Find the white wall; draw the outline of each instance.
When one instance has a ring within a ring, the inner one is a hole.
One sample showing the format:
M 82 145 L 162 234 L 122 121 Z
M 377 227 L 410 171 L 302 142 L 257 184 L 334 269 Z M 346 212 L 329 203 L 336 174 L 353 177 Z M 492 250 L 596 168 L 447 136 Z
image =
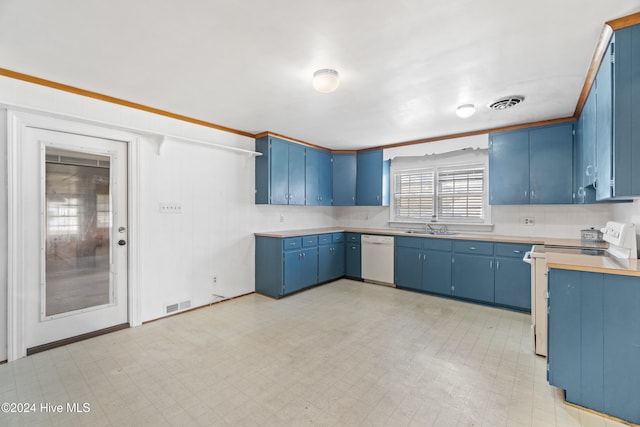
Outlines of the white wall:
M 255 206 L 254 201 L 254 158 L 247 155 L 183 142 L 167 140 L 158 155 L 158 140 L 144 135 L 140 140 L 140 265 L 142 322 L 163 316 L 164 304 L 191 299 L 194 306 L 210 303 L 214 292 L 227 298 L 254 291 L 254 232 L 336 225 L 335 212 L 329 207 Z M 253 139 L 168 118 L 0 76 L 0 103 L 26 106 L 32 109 L 45 110 L 91 122 L 107 123 L 120 128 L 136 128 L 253 150 Z M 6 360 L 6 301 L 7 285 L 6 264 L 7 258 L 6 235 L 7 202 L 6 187 L 6 153 L 5 110 L 0 108 L 0 220 L 0 305 L 3 314 L 0 318 L 0 360 Z M 164 215 L 159 213 L 159 202 L 182 202 L 183 215 Z M 215 273 L 218 277 L 218 285 L 213 290 L 210 277 Z

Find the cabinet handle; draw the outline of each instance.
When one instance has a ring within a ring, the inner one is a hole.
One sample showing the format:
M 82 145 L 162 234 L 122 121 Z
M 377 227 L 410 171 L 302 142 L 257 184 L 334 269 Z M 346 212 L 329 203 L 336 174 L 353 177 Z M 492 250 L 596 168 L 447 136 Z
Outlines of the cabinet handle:
M 531 190 L 531 198 L 534 199 L 535 197 L 535 191 L 533 190 Z
M 493 260 L 490 260 L 490 269 L 493 269 Z
M 469 250 L 475 250 L 478 248 L 474 247 L 469 247 Z
M 527 197 L 528 195 L 528 191 L 524 191 L 524 197 Z
M 496 270 L 500 269 L 499 268 L 499 260 L 496 260 Z
M 520 250 L 513 250 L 513 253 L 519 254 L 523 252 Z

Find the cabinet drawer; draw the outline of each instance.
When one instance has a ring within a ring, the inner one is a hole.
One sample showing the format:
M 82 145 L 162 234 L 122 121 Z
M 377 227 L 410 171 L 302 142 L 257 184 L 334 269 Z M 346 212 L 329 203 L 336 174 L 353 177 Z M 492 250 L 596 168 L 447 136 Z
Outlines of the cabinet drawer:
M 423 244 L 424 239 L 422 238 L 412 237 L 396 236 L 394 240 L 395 240 L 395 246 L 402 247 L 417 248 L 421 249 Z
M 450 240 L 434 238 L 424 238 L 424 249 L 436 250 L 447 251 L 451 251 L 452 247 L 452 241 Z
M 318 236 L 316 235 L 313 235 L 309 236 L 304 236 L 302 237 L 303 241 L 302 243 L 305 248 L 317 246 L 318 244 Z
M 495 243 L 495 252 L 496 256 L 509 257 L 519 258 L 523 258 L 525 252 L 531 250 L 531 245 L 521 244 L 499 243 Z
M 318 235 L 318 244 L 323 245 L 332 243 L 332 234 L 320 234 L 322 235 Z
M 493 242 L 471 241 L 456 241 L 454 244 L 454 248 L 455 252 L 460 253 L 476 254 L 487 255 L 493 255 Z
M 334 243 L 343 242 L 345 241 L 345 238 L 344 233 L 340 232 L 336 233 L 333 233 L 332 236 L 332 240 Z
M 298 249 L 302 247 L 302 237 L 290 237 L 292 238 L 287 238 L 283 239 L 283 250 L 291 250 Z
M 361 237 L 360 233 L 353 233 L 347 232 L 346 235 L 346 241 L 350 243 L 356 243 L 360 244 L 361 242 Z

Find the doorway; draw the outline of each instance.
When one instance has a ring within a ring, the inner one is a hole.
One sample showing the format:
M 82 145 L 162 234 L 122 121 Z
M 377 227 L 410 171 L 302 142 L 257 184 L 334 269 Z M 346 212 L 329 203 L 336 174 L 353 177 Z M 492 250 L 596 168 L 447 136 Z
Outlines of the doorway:
M 129 305 L 129 253 L 128 182 L 129 144 L 126 138 L 111 138 L 103 135 L 125 136 L 120 132 L 103 129 L 101 133 L 90 126 L 63 127 L 22 124 L 16 141 L 11 141 L 7 157 L 14 167 L 10 174 L 10 202 L 18 205 L 9 214 L 15 233 L 9 240 L 10 263 L 9 270 L 9 318 L 8 339 L 9 360 L 14 360 L 52 343 L 65 342 L 94 333 L 126 327 L 131 323 Z

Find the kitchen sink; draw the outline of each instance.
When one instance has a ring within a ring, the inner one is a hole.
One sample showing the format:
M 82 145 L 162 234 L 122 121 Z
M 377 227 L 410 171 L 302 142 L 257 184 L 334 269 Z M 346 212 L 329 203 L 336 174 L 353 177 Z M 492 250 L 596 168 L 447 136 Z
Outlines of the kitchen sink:
M 444 231 L 421 231 L 409 230 L 404 233 L 410 234 L 431 235 L 453 235 L 457 234 L 456 232 L 448 231 L 442 230 Z

